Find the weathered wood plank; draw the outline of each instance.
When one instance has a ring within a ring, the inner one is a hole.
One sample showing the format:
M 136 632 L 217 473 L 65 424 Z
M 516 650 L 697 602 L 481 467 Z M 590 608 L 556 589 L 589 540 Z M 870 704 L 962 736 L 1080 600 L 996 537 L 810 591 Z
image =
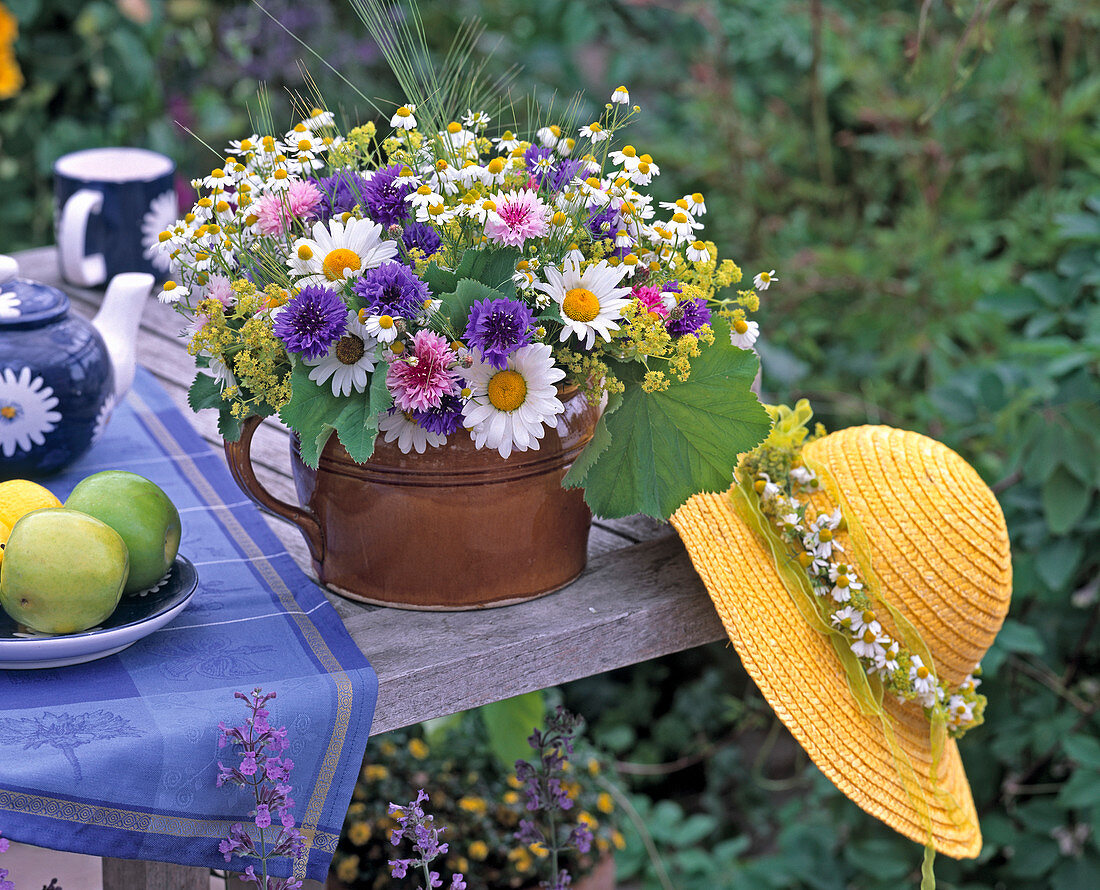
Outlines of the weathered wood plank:
M 102 880 L 103 890 L 182 890 L 210 890 L 210 869 L 184 866 L 169 863 L 105 858 L 102 862 Z

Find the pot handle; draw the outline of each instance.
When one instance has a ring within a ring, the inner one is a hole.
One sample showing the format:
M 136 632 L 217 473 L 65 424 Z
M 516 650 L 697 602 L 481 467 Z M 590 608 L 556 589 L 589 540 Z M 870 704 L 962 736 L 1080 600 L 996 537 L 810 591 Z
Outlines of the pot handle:
M 252 415 L 243 422 L 239 440 L 235 442 L 224 441 L 224 449 L 230 471 L 241 490 L 256 504 L 298 527 L 305 538 L 313 560 L 320 565 L 324 555 L 324 535 L 319 520 L 311 511 L 279 500 L 260 483 L 255 474 L 251 459 L 251 441 L 256 430 L 264 418 Z

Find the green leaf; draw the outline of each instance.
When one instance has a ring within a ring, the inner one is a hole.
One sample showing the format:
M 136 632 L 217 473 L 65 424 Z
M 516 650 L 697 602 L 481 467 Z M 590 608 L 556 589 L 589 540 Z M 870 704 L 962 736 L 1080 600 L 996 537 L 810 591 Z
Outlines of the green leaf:
M 235 442 L 239 440 L 241 435 L 241 420 L 233 416 L 229 410 L 226 409 L 219 412 L 218 427 L 219 434 L 225 442 Z
M 456 336 L 463 336 L 470 311 L 476 301 L 488 299 L 505 299 L 505 294 L 481 282 L 468 278 L 463 278 L 458 283 L 455 291 L 442 297 L 441 313 L 447 320 Z
M 1036 630 L 1015 620 L 1010 619 L 1005 621 L 1004 625 L 996 637 L 995 644 L 1007 652 L 1040 655 L 1045 651 L 1044 643 Z
M 1035 571 L 1051 591 L 1062 591 L 1069 585 L 1084 556 L 1084 547 L 1082 541 L 1075 537 L 1064 537 L 1056 540 L 1048 540 L 1035 556 L 1033 564 Z
M 1062 787 L 1057 796 L 1056 800 L 1057 804 L 1067 809 L 1075 809 L 1084 808 L 1100 804 L 1100 776 L 1095 770 L 1087 769 L 1078 769 Z
M 592 438 L 573 463 L 562 482 L 562 488 L 576 488 L 583 487 L 589 471 L 601 455 L 610 445 L 611 439 L 606 426 L 606 418 L 620 407 L 622 402 L 622 395 L 618 393 L 609 394 L 607 404 L 595 428 Z
M 585 499 L 597 515 L 615 519 L 639 512 L 665 520 L 695 493 L 724 491 L 729 487 L 739 455 L 752 449 L 767 436 L 771 423 L 767 413 L 749 388 L 759 367 L 755 354 L 729 345 L 728 334 L 716 324 L 716 343 L 693 361 L 691 375 L 686 383 L 675 382 L 664 392 L 644 393 L 638 380 L 628 381 L 621 407 L 605 420 L 610 443 L 589 469 L 585 481 Z
M 1081 766 L 1094 770 L 1100 770 L 1100 740 L 1092 736 L 1080 735 L 1073 735 L 1066 738 L 1063 743 L 1063 748 L 1066 754 Z
M 516 760 L 526 759 L 534 753 L 526 739 L 542 724 L 545 712 L 545 703 L 542 691 L 534 691 L 529 693 L 487 705 L 480 709 L 488 733 L 491 751 L 508 771 L 513 768 Z
M 353 396 L 348 401 L 333 425 L 340 442 L 356 463 L 363 463 L 369 459 L 373 453 L 377 432 L 377 413 L 373 411 L 366 395 Z
M 1070 531 L 1086 513 L 1092 497 L 1091 487 L 1084 484 L 1063 466 L 1059 465 L 1055 471 L 1047 478 L 1042 487 L 1042 502 L 1049 529 L 1054 535 L 1063 535 Z
M 223 408 L 225 404 L 222 394 L 221 386 L 215 378 L 205 374 L 199 373 L 196 377 L 188 392 L 188 404 L 195 412 L 209 408 Z
M 349 400 L 333 395 L 329 383 L 319 386 L 307 377 L 310 369 L 302 363 L 297 363 L 291 374 L 292 398 L 279 412 L 280 418 L 298 434 L 300 442 L 299 449 L 303 461 L 312 468 L 317 468 L 319 455 Z
M 512 278 L 517 263 L 521 257 L 520 252 L 513 248 L 494 248 L 482 250 L 466 250 L 454 274 L 458 279 L 469 278 L 481 283 L 508 296 L 514 296 L 515 288 Z
M 423 278 L 435 298 L 441 298 L 445 294 L 453 292 L 458 282 L 458 278 L 454 272 L 441 268 L 433 261 L 427 267 L 423 274 Z

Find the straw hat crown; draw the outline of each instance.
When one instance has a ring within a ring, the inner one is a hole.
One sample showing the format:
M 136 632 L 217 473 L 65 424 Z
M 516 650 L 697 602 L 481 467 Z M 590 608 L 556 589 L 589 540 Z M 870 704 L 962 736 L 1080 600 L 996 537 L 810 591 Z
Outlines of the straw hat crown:
M 822 464 L 831 472 L 853 515 L 865 531 L 870 556 L 884 596 L 913 624 L 935 659 L 937 673 L 949 688 L 958 686 L 981 660 L 1003 623 L 1011 596 L 1011 566 L 1008 537 L 1003 515 L 995 497 L 971 466 L 947 446 L 920 434 L 881 426 L 861 426 L 838 431 L 811 443 L 803 450 L 806 460 Z

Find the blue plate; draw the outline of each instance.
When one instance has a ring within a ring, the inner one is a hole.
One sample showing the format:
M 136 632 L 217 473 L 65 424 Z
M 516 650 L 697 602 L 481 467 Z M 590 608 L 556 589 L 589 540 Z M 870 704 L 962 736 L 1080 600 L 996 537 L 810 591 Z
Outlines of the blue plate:
M 191 562 L 178 555 L 164 582 L 148 592 L 140 595 L 124 595 L 114 613 L 98 627 L 80 633 L 63 635 L 42 635 L 28 632 L 0 609 L 0 670 L 17 670 L 58 667 L 86 662 L 115 654 L 162 627 L 183 611 L 197 589 L 197 574 Z

